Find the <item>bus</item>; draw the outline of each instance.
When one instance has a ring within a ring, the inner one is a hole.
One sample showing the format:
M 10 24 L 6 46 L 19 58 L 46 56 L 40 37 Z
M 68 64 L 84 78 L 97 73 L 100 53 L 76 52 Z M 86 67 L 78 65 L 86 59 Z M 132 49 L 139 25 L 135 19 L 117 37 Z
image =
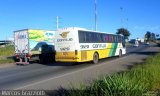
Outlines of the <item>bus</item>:
M 55 52 L 56 50 L 55 60 L 59 62 L 86 62 L 91 61 L 95 64 L 98 63 L 99 59 L 106 58 L 114 56 L 121 56 L 125 54 L 126 54 L 125 41 L 123 36 L 122 35 L 112 34 L 104 32 L 93 31 L 82 28 L 74 27 L 71 27 L 67 28 L 62 28 L 57 30 L 55 34 Z

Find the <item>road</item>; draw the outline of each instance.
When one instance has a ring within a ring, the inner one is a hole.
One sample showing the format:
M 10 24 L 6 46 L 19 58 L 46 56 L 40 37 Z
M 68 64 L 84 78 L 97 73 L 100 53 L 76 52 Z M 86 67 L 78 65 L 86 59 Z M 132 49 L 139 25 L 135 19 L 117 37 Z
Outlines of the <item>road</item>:
M 121 58 L 116 57 L 100 60 L 99 64 L 84 63 L 73 65 L 68 64 L 70 63 L 65 63 L 45 64 L 38 64 L 34 63 L 30 65 L 24 66 L 13 66 L 2 68 L 0 68 L 0 90 L 5 89 L 13 89 L 17 90 L 24 89 L 49 89 L 51 90 L 56 89 L 61 87 L 59 86 L 66 88 L 70 85 L 78 86 L 79 82 L 83 82 L 87 84 L 98 77 L 103 75 L 110 74 L 123 71 L 128 69 L 132 67 L 135 64 L 143 61 L 148 56 L 158 52 L 160 48 L 155 46 L 156 45 L 145 46 L 147 45 L 142 45 L 138 47 L 128 47 L 127 50 L 127 55 L 120 57 Z

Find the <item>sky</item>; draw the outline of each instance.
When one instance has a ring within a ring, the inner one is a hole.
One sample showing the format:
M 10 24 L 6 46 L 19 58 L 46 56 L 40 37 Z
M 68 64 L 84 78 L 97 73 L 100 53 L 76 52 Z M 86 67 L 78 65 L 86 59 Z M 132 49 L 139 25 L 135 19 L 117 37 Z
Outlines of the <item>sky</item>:
M 33 29 L 56 30 L 56 17 L 58 16 L 60 17 L 59 22 L 59 28 L 70 27 L 80 27 L 92 30 L 96 29 L 95 28 L 95 23 L 94 19 L 95 15 L 94 6 L 94 0 L 0 0 L 0 40 L 8 39 L 9 38 L 13 38 L 13 35 L 14 31 L 24 29 L 30 28 Z M 131 34 L 130 39 L 135 38 L 143 38 L 145 33 L 148 31 L 153 32 L 157 34 L 160 34 L 160 18 L 159 20 L 160 14 L 160 0 L 97 0 L 97 9 L 98 17 L 97 21 L 98 27 L 98 31 L 113 33 L 116 33 L 118 28 L 122 27 L 128 29 Z

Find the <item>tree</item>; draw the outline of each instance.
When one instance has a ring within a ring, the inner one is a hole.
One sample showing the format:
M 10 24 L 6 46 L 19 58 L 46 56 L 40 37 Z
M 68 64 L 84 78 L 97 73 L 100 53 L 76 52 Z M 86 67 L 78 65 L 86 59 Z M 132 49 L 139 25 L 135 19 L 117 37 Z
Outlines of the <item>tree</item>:
M 160 35 L 158 34 L 156 34 L 157 39 Z
M 146 40 L 147 42 L 151 40 L 151 32 L 149 31 L 147 31 L 145 35 Z
M 119 31 L 115 33 L 117 34 L 121 34 L 126 38 L 124 39 L 128 39 L 129 35 L 130 37 L 130 32 L 126 29 L 125 28 L 121 28 L 116 30 Z
M 154 41 L 155 41 L 156 37 L 155 33 L 151 33 L 151 40 Z

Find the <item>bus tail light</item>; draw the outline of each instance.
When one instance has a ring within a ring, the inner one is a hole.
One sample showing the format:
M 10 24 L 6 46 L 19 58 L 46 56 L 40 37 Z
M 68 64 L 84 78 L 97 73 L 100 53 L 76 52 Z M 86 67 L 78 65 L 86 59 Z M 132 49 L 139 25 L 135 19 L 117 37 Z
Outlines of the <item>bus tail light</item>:
M 76 49 L 75 51 L 75 55 L 78 55 L 78 51 Z

